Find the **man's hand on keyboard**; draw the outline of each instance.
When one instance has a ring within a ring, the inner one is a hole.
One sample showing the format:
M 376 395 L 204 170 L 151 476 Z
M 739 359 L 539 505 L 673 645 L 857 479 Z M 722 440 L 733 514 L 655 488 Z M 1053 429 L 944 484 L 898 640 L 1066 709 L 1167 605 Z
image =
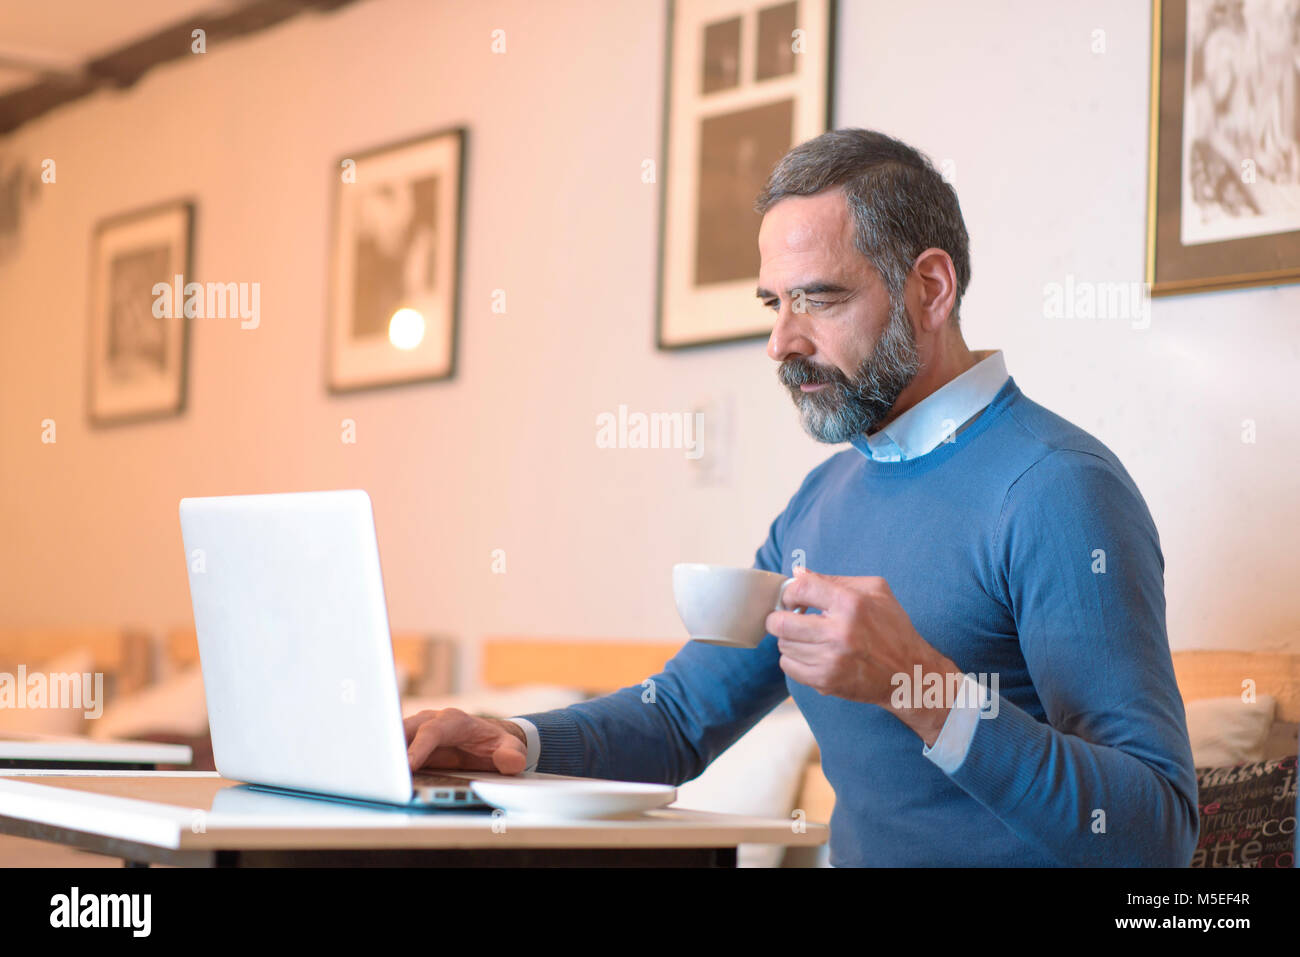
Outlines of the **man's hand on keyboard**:
M 526 736 L 519 726 L 502 719 L 471 715 L 455 708 L 426 710 L 403 719 L 411 771 L 445 769 L 496 771 L 503 774 L 516 774 L 523 771 L 527 762 Z

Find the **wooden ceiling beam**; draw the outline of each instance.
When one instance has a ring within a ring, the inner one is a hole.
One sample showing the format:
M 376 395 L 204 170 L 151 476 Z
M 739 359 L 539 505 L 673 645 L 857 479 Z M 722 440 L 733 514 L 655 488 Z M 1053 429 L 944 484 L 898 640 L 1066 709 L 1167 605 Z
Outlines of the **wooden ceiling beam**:
M 351 4 L 356 0 L 257 0 L 252 3 L 223 12 L 195 15 L 88 61 L 76 72 L 45 72 L 41 79 L 29 85 L 0 96 L 0 137 L 45 113 L 103 88 L 127 89 L 156 65 L 191 55 L 194 29 L 204 29 L 207 49 L 226 41 L 256 33 L 285 21 L 305 11 L 330 12 Z

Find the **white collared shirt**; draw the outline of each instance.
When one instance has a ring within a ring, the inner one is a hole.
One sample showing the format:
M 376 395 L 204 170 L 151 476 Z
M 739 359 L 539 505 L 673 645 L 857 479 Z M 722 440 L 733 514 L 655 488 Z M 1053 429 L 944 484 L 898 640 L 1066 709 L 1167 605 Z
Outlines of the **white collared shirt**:
M 926 454 L 955 435 L 967 423 L 988 405 L 1008 378 L 1002 351 L 996 349 L 967 370 L 939 388 L 872 435 L 858 435 L 850 442 L 871 459 L 883 462 L 905 461 Z

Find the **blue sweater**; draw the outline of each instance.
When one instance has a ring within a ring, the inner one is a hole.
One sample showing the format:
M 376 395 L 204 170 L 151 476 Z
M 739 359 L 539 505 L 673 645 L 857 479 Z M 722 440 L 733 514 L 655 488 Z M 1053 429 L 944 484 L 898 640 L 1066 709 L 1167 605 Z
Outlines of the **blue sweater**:
M 808 569 L 826 574 L 884 577 L 921 636 L 966 672 L 998 674 L 997 716 L 980 718 L 963 762 L 949 775 L 921 753 L 925 742 L 884 708 L 821 694 L 784 676 L 772 634 L 753 651 L 689 643 L 655 677 L 654 702 L 644 702 L 640 685 L 560 710 L 522 716 L 537 725 L 541 747 L 538 771 L 675 784 L 690 780 L 788 695 L 793 696 L 818 740 L 824 772 L 837 795 L 830 836 L 830 862 L 837 866 L 971 866 L 1188 865 L 1198 836 L 1197 788 L 1183 705 L 1175 680 L 1165 626 L 1163 559 L 1154 523 L 1136 486 L 1111 451 L 1085 432 L 1028 399 L 1009 378 L 987 408 L 951 442 L 909 462 L 876 462 L 850 446 L 810 472 L 757 551 L 755 567 L 791 574 L 794 554 L 801 549 Z

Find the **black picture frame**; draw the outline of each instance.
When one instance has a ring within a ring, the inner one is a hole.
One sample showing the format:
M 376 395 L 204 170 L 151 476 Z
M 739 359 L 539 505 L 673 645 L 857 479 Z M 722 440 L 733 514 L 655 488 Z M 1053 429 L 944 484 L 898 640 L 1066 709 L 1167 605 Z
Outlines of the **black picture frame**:
M 654 345 L 657 350 L 669 352 L 764 339 L 770 335 L 772 320 L 759 309 L 753 309 L 754 321 L 741 328 L 711 331 L 706 327 L 682 335 L 681 326 L 669 313 L 676 308 L 670 300 L 682 273 L 669 261 L 676 257 L 669 247 L 675 231 L 697 228 L 696 221 L 679 222 L 670 209 L 683 201 L 673 191 L 680 186 L 673 174 L 674 132 L 674 81 L 680 76 L 681 62 L 675 54 L 675 42 L 684 7 L 689 7 L 695 0 L 668 0 L 665 36 L 665 61 L 660 159 L 658 167 L 660 184 L 658 209 L 659 221 L 656 273 Z M 816 122 L 807 124 L 804 136 L 796 133 L 780 152 L 832 128 L 834 107 L 835 52 L 838 20 L 838 0 L 798 0 L 799 7 L 811 6 L 824 11 L 823 28 L 819 33 L 824 42 L 824 67 L 814 68 L 808 79 L 819 81 L 823 105 L 814 112 Z M 758 12 L 784 6 L 776 0 L 735 0 L 731 7 L 737 14 L 757 18 Z M 756 266 L 748 289 L 733 288 L 734 296 L 727 294 L 727 303 L 739 311 L 754 303 L 753 290 L 757 280 Z M 701 111 L 686 118 L 690 121 L 717 114 Z M 753 86 L 772 85 L 772 79 L 753 79 Z M 705 26 L 721 22 L 716 16 L 705 22 Z M 770 98 L 758 102 L 774 102 L 779 96 L 774 92 Z M 755 238 L 759 220 L 755 213 Z M 698 60 L 692 68 L 703 66 Z M 806 23 L 800 14 L 799 25 Z M 750 201 L 758 195 L 757 187 Z
M 464 251 L 466 182 L 469 133 L 466 125 L 452 125 L 344 154 L 336 160 L 329 174 L 332 194 L 328 260 L 330 264 L 327 297 L 324 375 L 327 394 L 338 395 L 375 389 L 411 386 L 454 379 L 457 373 Z M 445 312 L 438 331 L 444 356 L 419 368 L 412 367 L 340 374 L 340 351 L 345 349 L 342 323 L 353 318 L 346 310 L 350 287 L 346 280 L 347 264 L 344 253 L 349 241 L 345 190 L 359 185 L 343 180 L 344 164 L 351 162 L 359 178 L 374 161 L 392 160 L 440 144 L 451 152 L 448 165 L 455 170 L 455 183 L 442 197 L 450 199 L 450 223 L 439 235 L 449 241 L 442 275 L 446 282 Z
M 85 381 L 87 420 L 92 429 L 142 423 L 181 416 L 187 406 L 192 320 L 185 317 L 182 303 L 173 303 L 180 315 L 156 319 L 165 344 L 162 350 L 163 371 L 155 377 L 138 373 L 134 384 L 129 374 L 113 374 L 110 340 L 114 321 L 109 257 L 121 249 L 142 249 L 141 243 L 169 243 L 175 248 L 168 254 L 164 275 L 140 275 L 136 297 L 142 305 L 153 293 L 143 288 L 143 283 L 169 282 L 178 271 L 187 283 L 194 281 L 193 270 L 197 204 L 192 197 L 179 197 L 105 217 L 95 224 L 90 245 L 89 258 L 87 361 Z M 153 315 L 143 321 L 146 327 L 153 326 Z

